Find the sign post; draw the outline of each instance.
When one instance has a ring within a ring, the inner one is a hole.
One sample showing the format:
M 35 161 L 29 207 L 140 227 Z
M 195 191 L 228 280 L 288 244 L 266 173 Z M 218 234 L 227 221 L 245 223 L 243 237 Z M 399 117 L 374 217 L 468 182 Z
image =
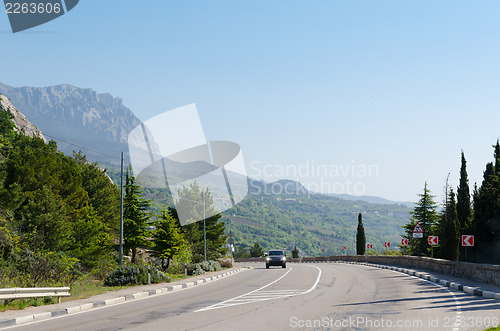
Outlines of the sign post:
M 428 243 L 431 247 L 431 257 L 433 257 L 433 247 L 437 245 L 438 245 L 438 236 L 429 236 L 428 239 Z
M 467 262 L 467 247 L 471 247 L 474 246 L 474 236 L 472 235 L 462 235 L 462 238 L 461 243 L 464 248 L 465 262 Z
M 423 235 L 424 231 L 420 224 L 417 222 L 412 232 L 413 234 L 413 238 L 423 238 Z

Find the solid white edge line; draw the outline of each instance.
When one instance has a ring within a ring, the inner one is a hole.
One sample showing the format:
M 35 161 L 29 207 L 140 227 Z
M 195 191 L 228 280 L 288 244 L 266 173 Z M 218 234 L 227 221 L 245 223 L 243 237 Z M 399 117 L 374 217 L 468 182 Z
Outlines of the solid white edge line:
M 86 310 L 82 310 L 69 314 L 68 313 L 61 315 L 43 319 L 39 320 L 34 319 L 33 322 L 12 325 L 4 327 L 0 327 L 0 330 L 4 330 L 11 329 L 19 327 L 26 326 L 38 323 L 46 322 L 51 320 L 58 319 L 90 312 L 95 311 L 106 308 L 115 307 L 119 305 L 135 302 L 142 300 L 153 298 L 168 294 L 173 291 L 167 291 L 154 295 L 150 295 L 142 297 L 135 299 L 131 299 L 124 301 L 118 302 L 114 304 L 97 307 Z M 250 268 L 241 268 L 236 270 L 238 272 L 246 270 L 250 270 Z M 186 290 L 199 287 L 197 286 L 191 286 L 193 287 L 182 288 L 182 290 Z M 36 314 L 32 315 L 28 315 L 23 317 L 32 317 L 36 315 Z M 93 305 L 93 303 L 88 303 L 84 305 Z M 202 283 L 199 285 L 208 284 L 206 283 Z M 52 312 L 46 312 L 49 313 L 52 315 Z M 19 319 L 19 317 L 13 319 Z M 65 310 L 64 308 L 60 310 Z
M 256 299 L 248 299 L 244 301 L 234 302 L 241 298 L 252 294 L 273 284 L 280 280 L 284 277 L 290 272 L 291 272 L 292 268 L 289 269 L 289 271 L 274 281 L 260 288 L 234 298 L 226 300 L 216 304 L 203 308 L 199 309 L 193 312 L 199 312 L 211 310 L 233 306 L 238 305 L 261 301 L 266 301 L 286 297 L 290 297 L 309 293 L 314 290 L 319 282 L 322 272 L 320 268 L 316 266 L 310 266 L 315 268 L 319 270 L 318 276 L 313 286 L 309 289 L 305 291 L 292 294 L 285 294 L 281 296 L 277 296 L 259 299 L 255 300 Z

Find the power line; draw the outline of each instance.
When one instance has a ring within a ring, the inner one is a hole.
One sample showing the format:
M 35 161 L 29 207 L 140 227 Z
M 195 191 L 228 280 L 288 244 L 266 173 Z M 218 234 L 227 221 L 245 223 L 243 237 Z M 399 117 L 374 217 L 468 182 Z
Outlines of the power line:
M 100 152 L 97 151 L 84 146 L 78 145 L 74 143 L 66 141 L 62 139 L 48 133 L 43 133 L 43 135 L 56 139 L 62 142 L 79 148 L 83 148 L 84 149 L 92 152 L 98 154 L 113 158 L 114 159 L 122 160 L 121 159 L 121 158 Z

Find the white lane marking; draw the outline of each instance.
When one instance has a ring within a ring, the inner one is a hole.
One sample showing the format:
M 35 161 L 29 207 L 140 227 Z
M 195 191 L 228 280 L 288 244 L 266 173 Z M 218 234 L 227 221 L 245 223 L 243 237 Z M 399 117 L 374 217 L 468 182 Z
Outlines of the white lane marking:
M 306 290 L 300 290 L 290 289 L 284 290 L 262 291 L 264 289 L 284 278 L 288 273 L 292 271 L 291 267 L 288 272 L 272 282 L 260 288 L 234 298 L 226 300 L 216 304 L 203 308 L 197 310 L 194 312 L 199 312 L 223 308 L 251 303 L 295 296 L 301 295 L 309 293 L 314 290 L 319 282 L 322 273 L 321 269 L 315 266 L 310 266 L 316 268 L 319 272 L 317 278 L 313 286 Z
M 452 296 L 455 303 L 456 316 L 455 323 L 452 327 L 452 331 L 459 331 L 459 328 L 461 324 L 461 314 L 462 314 L 460 302 L 459 301 L 455 294 L 448 288 L 437 283 L 432 282 L 432 281 L 420 278 L 416 276 L 410 276 L 416 278 L 419 280 L 422 280 L 427 282 L 440 288 L 445 290 Z

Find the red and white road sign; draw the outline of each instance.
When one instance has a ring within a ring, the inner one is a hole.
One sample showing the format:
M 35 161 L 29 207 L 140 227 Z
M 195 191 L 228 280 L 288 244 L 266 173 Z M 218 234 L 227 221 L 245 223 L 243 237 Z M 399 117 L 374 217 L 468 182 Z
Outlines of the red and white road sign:
M 428 239 L 428 244 L 431 245 L 438 245 L 438 236 L 429 236 Z
M 402 239 L 402 240 L 401 244 L 404 246 L 407 246 L 408 244 L 408 239 Z
M 417 222 L 412 232 L 415 233 L 423 233 L 424 231 L 420 224 Z
M 391 243 L 389 242 L 384 242 L 384 247 L 386 248 L 390 248 L 391 247 Z
M 462 246 L 468 247 L 473 246 L 474 246 L 474 236 L 472 235 L 462 235 Z
M 346 250 L 346 246 L 342 246 L 342 249 L 345 250 Z
M 371 244 L 367 244 L 367 249 L 373 249 L 373 245 Z
M 412 229 L 413 237 L 414 238 L 423 238 L 423 233 L 424 233 L 423 229 L 419 223 L 417 222 L 413 230 Z

